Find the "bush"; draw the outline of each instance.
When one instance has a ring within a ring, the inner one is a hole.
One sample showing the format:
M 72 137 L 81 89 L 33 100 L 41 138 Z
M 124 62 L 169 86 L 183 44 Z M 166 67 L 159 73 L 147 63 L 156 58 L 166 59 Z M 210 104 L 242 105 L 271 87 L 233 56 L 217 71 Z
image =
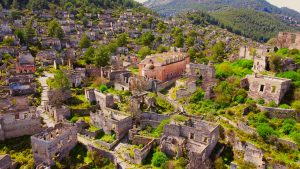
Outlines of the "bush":
M 257 126 L 257 131 L 260 136 L 265 139 L 269 136 L 273 135 L 277 135 L 276 134 L 273 128 L 268 125 L 270 124 L 264 123 L 260 124 Z
M 265 103 L 264 99 L 260 98 L 258 101 L 258 104 L 262 105 L 266 104 Z
M 292 104 L 292 108 L 297 109 L 295 110 L 300 110 L 300 101 L 298 99 L 296 102 L 295 100 Z
M 153 154 L 153 157 L 151 161 L 152 165 L 156 167 L 161 167 L 168 159 L 168 157 L 162 152 L 157 152 Z
M 99 90 L 102 94 L 103 93 L 107 91 L 108 89 L 108 87 L 106 85 L 102 84 L 101 86 L 100 84 Z
M 224 162 L 222 158 L 220 156 L 219 158 L 215 160 L 214 165 L 215 163 L 215 169 L 227 169 L 227 167 L 226 167 Z

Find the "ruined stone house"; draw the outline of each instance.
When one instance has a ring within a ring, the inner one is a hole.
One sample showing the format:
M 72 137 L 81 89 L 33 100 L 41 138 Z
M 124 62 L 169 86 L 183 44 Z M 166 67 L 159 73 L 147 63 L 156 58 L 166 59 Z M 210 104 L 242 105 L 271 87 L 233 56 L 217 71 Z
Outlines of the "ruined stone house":
M 247 142 L 242 142 L 237 139 L 238 140 L 234 140 L 234 144 L 233 148 L 238 151 L 241 152 L 243 152 L 243 157 L 242 157 L 244 161 L 249 162 L 253 164 L 259 169 L 263 169 L 267 166 L 264 165 L 266 165 L 263 159 L 264 152 L 251 143 Z
M 77 143 L 77 130 L 75 125 L 67 123 L 62 123 L 55 125 L 55 127 L 51 127 L 46 129 L 39 133 L 32 136 L 31 135 L 31 140 L 32 150 L 36 166 L 37 165 L 43 164 L 47 166 L 51 166 L 55 165 L 55 160 L 60 160 L 68 155 L 70 151 L 74 148 Z
M 177 80 L 176 79 L 175 87 L 170 90 L 169 93 L 170 98 L 175 100 L 177 99 L 186 98 L 190 96 L 197 90 L 196 81 L 194 78 L 182 78 Z
M 100 106 L 100 108 L 113 108 L 114 104 L 114 99 L 113 95 L 112 95 L 108 93 L 102 93 L 99 91 L 95 89 L 85 89 L 85 95 L 86 99 L 90 102 L 94 102 Z
M 10 97 L 8 98 L 0 99 L 0 108 L 1 106 L 0 113 L 0 140 L 11 139 L 9 138 L 14 138 L 26 135 L 31 135 L 35 134 L 39 132 L 43 129 L 40 118 L 36 111 L 36 107 L 29 106 L 29 102 L 27 98 L 28 97 Z
M 298 49 L 300 50 L 300 33 L 284 32 L 279 32 L 277 39 L 277 47 L 281 48 Z
M 107 134 L 116 134 L 116 139 L 120 139 L 124 137 L 132 127 L 132 117 L 124 114 L 124 113 L 119 111 L 107 108 L 102 108 L 102 109 L 95 112 L 94 114 L 92 111 L 90 115 L 91 119 L 91 124 L 101 129 Z
M 262 98 L 265 102 L 269 102 L 273 101 L 277 104 L 279 104 L 282 100 L 285 95 L 288 91 L 291 84 L 291 80 L 289 79 L 273 77 L 255 74 L 251 75 L 247 75 L 245 79 L 241 81 L 244 85 L 249 87 L 248 95 L 249 97 L 254 99 L 258 99 Z
M 163 135 L 160 140 L 160 147 L 162 151 L 171 156 L 180 157 L 187 155 L 189 162 L 187 168 L 193 169 L 196 168 L 202 168 L 205 162 L 209 157 L 211 153 L 218 141 L 219 136 L 219 132 L 220 126 L 209 122 L 194 119 L 190 119 L 182 123 L 177 123 L 171 122 L 171 124 L 165 125 Z
M 53 118 L 56 123 L 63 122 L 69 117 L 71 116 L 71 114 L 70 110 L 67 105 L 55 106 L 48 105 L 45 107 L 45 111 L 49 114 L 48 115 Z
M 120 90 L 125 91 L 123 90 L 132 91 L 137 91 L 135 92 L 142 91 L 148 91 L 153 89 L 154 87 L 154 81 L 146 79 L 146 78 L 141 76 L 135 75 L 130 72 L 124 72 L 126 73 L 121 73 L 116 76 L 115 79 L 114 86 L 116 90 Z

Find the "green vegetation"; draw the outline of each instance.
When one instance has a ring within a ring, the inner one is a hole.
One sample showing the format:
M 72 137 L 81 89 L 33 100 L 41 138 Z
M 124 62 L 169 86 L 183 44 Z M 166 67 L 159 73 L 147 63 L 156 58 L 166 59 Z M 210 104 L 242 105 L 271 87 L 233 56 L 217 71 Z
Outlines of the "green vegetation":
M 54 78 L 52 79 L 49 78 L 47 81 L 47 83 L 51 89 L 69 89 L 69 81 L 67 77 L 63 71 L 61 70 L 57 70 L 54 75 Z
M 115 134 L 109 135 L 110 134 L 106 134 L 102 135 L 100 138 L 99 136 L 99 140 L 109 143 L 113 143 L 116 139 L 116 135 Z
M 158 167 L 160 167 L 165 164 L 168 159 L 168 157 L 162 152 L 158 152 L 154 153 L 154 154 L 151 162 L 153 166 Z
M 48 28 L 48 35 L 51 37 L 60 38 L 58 39 L 63 39 L 64 35 L 64 33 L 59 22 L 57 20 L 53 20 L 49 23 Z
M 81 39 L 79 43 L 79 47 L 82 48 L 88 48 L 92 45 L 91 44 L 89 37 L 85 34 L 84 34 Z
M 9 154 L 13 160 L 17 161 L 22 167 L 20 168 L 34 168 L 34 162 L 33 155 L 31 149 L 31 145 L 30 136 L 24 136 L 18 138 L 6 140 L 7 141 L 0 141 L 0 155 L 7 154 Z
M 150 137 L 159 138 L 163 132 L 163 130 L 165 125 L 170 123 L 170 119 L 166 119 L 162 121 L 161 122 L 157 127 L 158 128 L 153 128 L 150 126 L 148 126 L 143 130 L 138 133 L 141 135 Z
M 156 104 L 156 109 L 158 114 L 169 114 L 173 112 L 174 110 L 174 109 L 173 105 L 169 103 L 169 102 L 162 98 L 157 96 L 156 98 L 155 96 Z
M 232 63 L 228 62 L 224 62 L 220 64 L 215 65 L 216 71 L 216 77 L 219 78 L 227 78 L 234 75 L 236 76 L 243 77 L 249 74 L 252 74 L 252 70 L 251 70 L 253 65 L 253 61 L 244 59 L 240 59 L 242 60 L 238 60 Z
M 81 94 L 77 95 L 79 94 L 73 93 L 71 98 L 67 100 L 67 103 L 66 103 L 69 107 L 71 109 L 86 109 L 91 107 L 91 105 L 88 100 L 86 100 L 85 96 Z
M 228 8 L 209 13 L 218 20 L 220 26 L 229 30 L 237 34 L 257 40 L 262 41 L 266 41 L 274 36 L 280 31 L 294 30 L 294 28 L 288 26 L 277 18 L 270 14 L 263 12 L 255 11 L 257 10 L 247 9 Z
M 108 91 L 108 87 L 106 85 L 102 84 L 102 86 L 101 84 L 98 90 L 102 93 L 104 93 Z

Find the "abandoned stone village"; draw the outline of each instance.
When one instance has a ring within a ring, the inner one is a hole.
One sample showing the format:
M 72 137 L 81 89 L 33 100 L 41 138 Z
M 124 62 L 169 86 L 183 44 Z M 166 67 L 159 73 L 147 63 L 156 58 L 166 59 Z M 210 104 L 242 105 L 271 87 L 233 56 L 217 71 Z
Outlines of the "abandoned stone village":
M 31 146 L 35 167 L 39 169 L 45 169 L 53 167 L 68 157 L 71 151 L 79 144 L 83 146 L 90 151 L 96 152 L 99 158 L 106 158 L 118 169 L 140 168 L 155 151 L 164 153 L 169 159 L 177 160 L 182 158 L 186 160 L 185 168 L 192 169 L 209 169 L 215 167 L 214 160 L 218 159 L 230 146 L 233 159 L 230 163 L 230 169 L 235 169 L 246 163 L 260 169 L 272 168 L 277 169 L 289 169 L 291 165 L 281 163 L 279 159 L 275 159 L 258 144 L 244 139 L 245 135 L 258 140 L 258 131 L 247 120 L 248 115 L 254 112 L 264 112 L 271 118 L 300 120 L 299 111 L 295 109 L 278 107 L 285 100 L 293 85 L 292 79 L 274 76 L 265 72 L 270 70 L 271 59 L 269 54 L 281 48 L 300 49 L 300 34 L 284 32 L 279 33 L 276 44 L 272 45 L 241 46 L 233 55 L 233 60 L 244 59 L 253 61 L 251 73 L 242 77 L 236 88 L 244 91 L 245 97 L 250 100 L 246 107 L 242 107 L 242 115 L 227 116 L 227 112 L 214 118 L 191 113 L 186 100 L 200 93 L 202 103 L 219 98 L 216 90 L 223 79 L 218 76 L 218 69 L 213 61 L 199 63 L 193 62 L 185 48 L 173 47 L 166 51 L 154 54 L 148 54 L 142 59 L 129 51 L 140 46 L 131 42 L 130 49 L 125 45 L 118 47 L 109 60 L 110 66 L 97 66 L 90 64 L 79 66 L 78 61 L 88 49 L 79 47 L 80 39 L 85 35 L 92 41 L 98 41 L 105 44 L 115 39 L 117 34 L 128 31 L 131 38 L 140 37 L 142 32 L 130 28 L 137 26 L 142 20 L 146 20 L 151 16 L 141 13 L 133 13 L 130 9 L 121 14 L 116 20 L 108 9 L 100 14 L 84 14 L 88 17 L 98 18 L 102 21 L 97 25 L 89 21 L 85 27 L 74 20 L 74 16 L 66 11 L 58 14 L 58 20 L 65 35 L 63 39 L 46 36 L 47 27 L 36 22 L 31 23 L 38 34 L 31 41 L 39 41 L 42 49 L 33 55 L 26 46 L 22 45 L 19 38 L 12 31 L 14 26 L 21 28 L 25 26 L 22 21 L 9 19 L 5 9 L 0 14 L 2 21 L 0 28 L 0 39 L 11 39 L 12 43 L 0 47 L 0 143 L 24 136 L 30 136 Z M 22 166 L 9 154 L 0 154 L 0 169 L 12 169 Z M 284 150 L 299 152 L 299 144 L 292 140 L 278 137 L 275 142 L 288 148 Z M 282 71 L 295 71 L 299 69 L 300 64 L 286 58 L 282 62 Z M 51 20 L 51 13 L 35 13 L 34 15 L 46 20 Z M 66 85 L 57 87 L 53 84 L 58 76 L 61 82 L 66 81 Z M 24 16 L 23 20 L 30 22 L 29 16 Z M 263 100 L 264 104 L 259 104 L 259 100 Z M 272 102 L 275 106 L 266 106 Z M 294 164 L 300 166 L 299 160 Z M 96 85 L 92 85 L 93 81 L 97 81 Z M 172 24 L 178 24 L 175 20 Z M 216 114 L 220 112 L 211 112 Z

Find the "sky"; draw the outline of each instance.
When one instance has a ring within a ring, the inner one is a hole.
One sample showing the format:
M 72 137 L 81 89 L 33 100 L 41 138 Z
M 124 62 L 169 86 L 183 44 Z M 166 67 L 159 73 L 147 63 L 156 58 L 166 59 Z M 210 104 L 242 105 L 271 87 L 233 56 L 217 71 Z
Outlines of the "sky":
M 298 11 L 299 13 L 300 11 L 300 0 L 266 0 L 269 2 L 274 5 L 278 6 L 279 7 L 287 7 Z M 137 0 L 135 1 L 142 2 L 147 1 L 145 0 Z

